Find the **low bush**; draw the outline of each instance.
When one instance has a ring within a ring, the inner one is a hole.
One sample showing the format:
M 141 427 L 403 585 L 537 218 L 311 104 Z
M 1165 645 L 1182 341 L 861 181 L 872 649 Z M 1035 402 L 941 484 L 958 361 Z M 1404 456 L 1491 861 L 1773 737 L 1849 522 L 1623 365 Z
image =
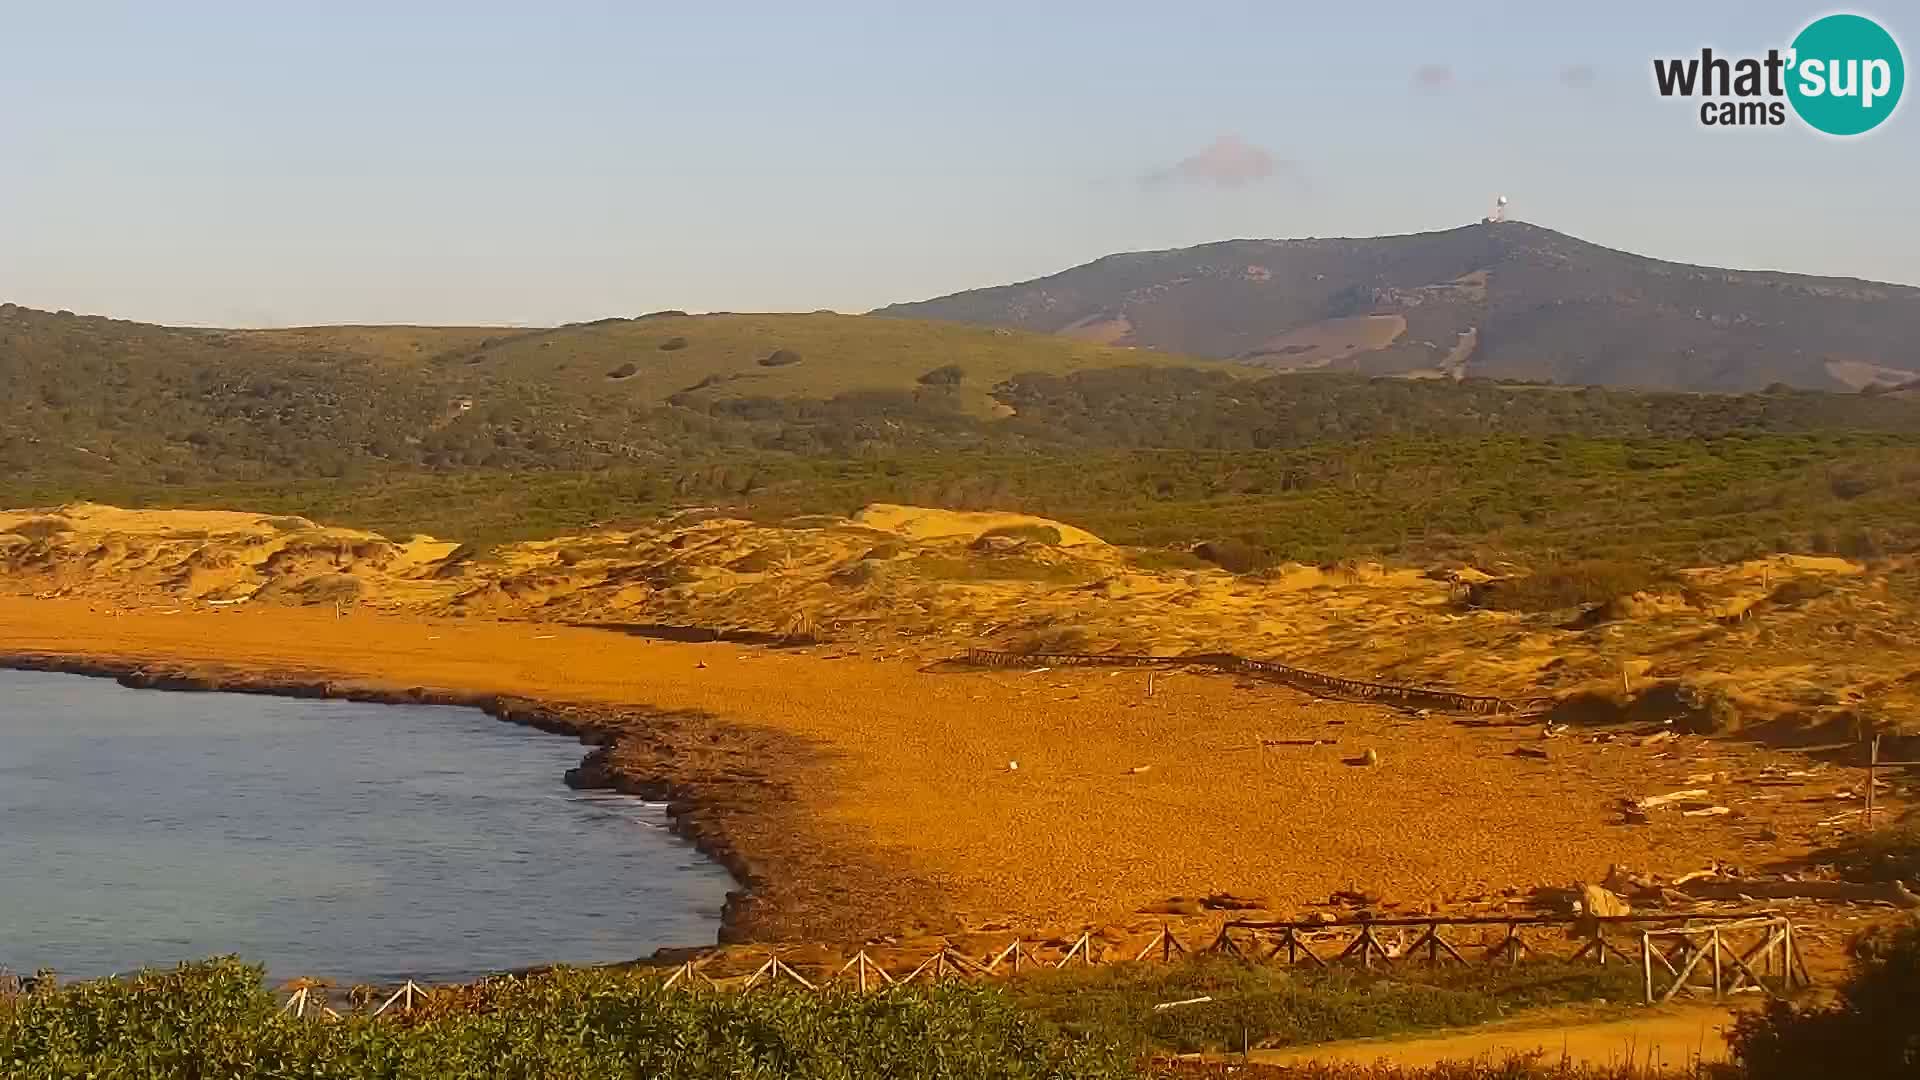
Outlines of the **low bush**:
M 1762 1012 L 1739 1016 L 1729 1039 L 1735 1059 L 1747 1080 L 1802 1080 L 1807 1077 L 1844 1077 L 1850 1080 L 1892 1080 L 1920 1076 L 1920 920 L 1910 918 L 1900 924 L 1873 928 L 1855 941 L 1853 971 L 1835 1001 L 1828 1005 L 1797 1005 L 1775 1000 Z
M 1024 523 L 997 527 L 984 532 L 979 539 L 983 540 L 990 537 L 1004 537 L 1051 546 L 1058 546 L 1063 541 L 1059 530 L 1055 526 L 1036 523 Z
M 1006 555 L 957 557 L 940 555 L 920 555 L 908 561 L 907 566 L 918 575 L 935 580 L 955 582 L 1026 581 L 1059 584 L 1080 584 L 1087 580 L 1086 571 L 1074 565 L 1053 563 L 1027 557 L 1017 551 Z
M 800 362 L 802 358 L 798 352 L 785 348 L 777 350 L 757 362 L 761 366 L 771 368 L 792 365 Z
M 929 371 L 918 377 L 917 382 L 929 386 L 955 386 L 961 383 L 965 376 L 964 369 L 956 364 L 947 364 Z
M 1022 1012 L 998 989 L 964 986 L 894 988 L 877 994 L 768 992 L 736 993 L 663 990 L 658 977 L 570 969 L 437 991 L 411 1015 L 372 1017 L 366 1005 L 329 1020 L 293 1018 L 261 986 L 261 971 L 231 959 L 30 993 L 0 1016 L 0 1064 L 9 1080 L 259 1077 L 419 1080 L 496 1077 L 565 1078 L 886 1077 L 1118 1078 L 1137 1075 L 1133 1060 L 1112 1047 L 1072 1040 Z
M 617 380 L 626 379 L 637 373 L 639 367 L 630 361 L 621 364 L 607 372 L 607 378 Z
M 1008 646 L 1009 651 L 1026 654 L 1085 652 L 1091 647 L 1091 637 L 1083 627 L 1066 626 L 1041 629 L 1023 634 Z
M 1592 559 L 1550 565 L 1526 575 L 1477 584 L 1470 590 L 1469 603 L 1476 607 L 1515 612 L 1543 612 L 1603 603 L 1618 597 L 1645 590 L 1663 580 L 1650 566 L 1634 561 Z
M 1272 553 L 1266 549 L 1236 538 L 1205 541 L 1192 548 L 1192 553 L 1199 558 L 1233 574 L 1247 574 L 1256 573 L 1272 566 L 1277 561 Z
M 1842 466 L 1836 466 L 1829 471 L 1828 477 L 1829 489 L 1833 495 L 1842 499 L 1856 499 L 1866 494 L 1878 487 L 1878 479 L 1867 470 Z
M 683 336 L 675 336 L 667 339 L 658 346 L 659 351 L 676 351 L 684 349 L 689 345 L 689 340 Z
M 1836 538 L 1834 549 L 1839 555 L 1862 559 L 1874 559 L 1886 556 L 1896 543 L 1885 530 L 1871 527 L 1862 527 L 1842 533 Z
M 1665 681 L 1648 686 L 1626 709 L 1624 717 L 1638 723 L 1655 723 L 1668 725 L 1680 733 L 1711 734 L 1733 730 L 1739 726 L 1739 709 L 1728 693 L 1720 687 L 1681 681 Z
M 1485 1022 L 1509 1009 L 1583 1001 L 1636 999 L 1638 974 L 1624 965 L 1607 968 L 1545 963 L 1514 969 L 1494 968 L 1411 970 L 1379 975 L 1340 969 L 1311 973 L 1231 962 L 1203 960 L 1171 967 L 1142 964 L 1038 973 L 1011 986 L 1019 1003 L 1079 1037 L 1146 1050 L 1186 1052 L 1237 1050 L 1244 1044 L 1256 1047 L 1291 1046 Z M 1200 997 L 1210 1000 L 1155 1012 L 1155 1004 Z
M 1213 569 L 1213 564 L 1186 549 L 1147 549 L 1129 553 L 1126 560 L 1129 564 L 1140 569 L 1150 571 L 1192 571 Z
M 8 533 L 21 536 L 31 540 L 44 540 L 60 532 L 71 530 L 71 524 L 67 519 L 55 516 L 48 516 L 28 519 L 3 531 Z
M 1791 579 L 1774 588 L 1768 598 L 1770 603 L 1779 606 L 1793 606 L 1830 594 L 1833 590 L 1831 584 L 1816 578 L 1807 577 Z
M 1846 879 L 1863 882 L 1883 882 L 1904 881 L 1920 889 L 1920 818 L 1911 818 L 1892 826 L 1879 828 L 1870 833 L 1851 837 L 1815 855 L 1817 861 L 1837 867 Z
M 884 571 L 884 562 L 862 558 L 851 562 L 837 569 L 828 576 L 828 581 L 832 584 L 845 588 L 859 588 L 872 584 L 879 580 Z
M 747 553 L 726 564 L 728 570 L 738 573 L 763 573 L 773 569 L 779 565 L 779 560 L 767 550 L 756 550 Z

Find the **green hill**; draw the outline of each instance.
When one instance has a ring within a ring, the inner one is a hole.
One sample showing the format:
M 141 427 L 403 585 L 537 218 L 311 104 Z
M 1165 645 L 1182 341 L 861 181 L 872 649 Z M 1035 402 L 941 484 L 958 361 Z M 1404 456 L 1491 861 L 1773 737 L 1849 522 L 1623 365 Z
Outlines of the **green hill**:
M 1029 372 L 1065 373 L 1128 364 L 1181 364 L 1228 369 L 1214 362 L 1084 343 L 1026 333 L 914 321 L 901 322 L 829 313 L 777 314 L 656 315 L 637 319 L 612 319 L 523 334 L 463 352 L 447 364 L 454 382 L 480 392 L 535 382 L 580 387 L 597 395 L 616 392 L 645 405 L 695 405 L 734 397 L 821 398 L 863 391 L 917 391 L 930 371 L 955 366 L 960 370 L 932 381 L 953 386 L 968 412 L 988 416 L 992 410 L 991 388 L 1012 375 Z
M 222 506 L 295 513 L 402 534 L 418 529 L 481 544 L 648 516 L 670 506 L 719 505 L 753 516 L 849 511 L 870 500 L 1029 511 L 1080 523 L 1114 540 L 1157 544 L 1232 536 L 1279 556 L 1320 559 L 1353 552 L 1454 553 L 1481 549 L 1721 555 L 1773 548 L 1893 551 L 1920 543 L 1920 405 L 1902 392 L 1703 394 L 1555 387 L 1480 379 L 1411 380 L 1350 374 L 1282 374 L 1007 330 L 842 315 L 660 315 L 544 329 L 373 327 L 236 330 L 170 328 L 0 306 L 0 506 L 46 505 L 83 498 L 128 505 Z
M 1714 268 L 1667 262 L 1618 251 L 1523 222 L 1507 221 L 1404 236 L 1230 241 L 1181 249 L 1113 255 L 1036 280 L 886 307 L 878 314 L 999 326 L 1246 361 L 1281 371 L 1313 370 L 1413 376 L 1471 376 L 1686 391 L 1747 391 L 1779 383 L 1810 389 L 1849 390 L 1905 383 L 1920 376 L 1920 288 L 1849 279 Z
M 659 316 L 606 320 L 551 329 L 372 327 L 229 330 L 173 328 L 0 305 L 0 381 L 9 391 L 0 408 L 0 466 L 16 473 L 80 472 L 176 482 L 221 477 L 336 475 L 356 467 L 493 468 L 583 467 L 614 461 L 650 461 L 755 444 L 768 433 L 735 403 L 756 400 L 819 402 L 845 413 L 919 412 L 956 429 L 994 414 L 993 385 L 1022 372 L 1063 374 L 1124 363 L 1229 366 L 1007 331 L 832 314 Z

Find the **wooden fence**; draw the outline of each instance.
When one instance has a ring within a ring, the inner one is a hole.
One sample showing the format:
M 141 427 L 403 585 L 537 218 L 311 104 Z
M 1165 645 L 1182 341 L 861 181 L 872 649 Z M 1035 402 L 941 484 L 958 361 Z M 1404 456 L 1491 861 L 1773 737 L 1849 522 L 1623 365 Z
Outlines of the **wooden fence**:
M 1577 963 L 1637 965 L 1642 971 L 1646 1003 L 1666 1002 L 1683 993 L 1723 997 L 1740 992 L 1784 996 L 1810 983 L 1790 919 L 1769 913 L 1573 917 L 1557 915 L 1418 917 L 1339 921 L 1228 921 L 1203 944 L 1182 941 L 1166 923 L 1142 946 L 1106 946 L 1087 931 L 1050 949 L 1058 955 L 1042 958 L 1034 945 L 1017 937 L 991 955 L 970 956 L 947 944 L 920 958 L 896 959 L 891 969 L 863 949 L 840 964 L 794 964 L 773 947 L 753 970 L 716 977 L 709 970 L 724 953 L 710 953 L 664 970 L 664 989 L 721 989 L 744 991 L 781 985 L 814 992 L 843 987 L 863 993 L 894 986 L 1013 977 L 1038 968 L 1090 967 L 1120 962 L 1172 964 L 1206 956 L 1231 958 L 1245 963 L 1328 969 L 1337 965 L 1386 970 L 1480 964 L 1519 965 L 1529 960 L 1557 959 Z M 337 1018 L 320 983 L 300 978 L 282 987 L 290 995 L 282 1011 L 296 1017 Z M 382 1002 L 373 1015 L 410 1012 L 429 997 L 432 990 L 410 980 L 391 992 L 358 992 Z M 1540 933 L 1557 930 L 1556 940 L 1580 943 L 1569 955 L 1550 952 Z M 1481 931 L 1481 941 L 1468 942 L 1463 932 Z
M 1641 958 L 1644 974 L 1644 999 L 1648 1004 L 1668 1002 L 1683 991 L 1695 992 L 1707 988 L 1697 985 L 1709 975 L 1711 995 L 1716 1001 L 1751 986 L 1772 996 L 1777 992 L 1766 984 L 1770 976 L 1784 993 L 1811 983 L 1795 942 L 1792 924 L 1786 918 L 1766 917 L 1728 922 L 1712 926 L 1675 927 L 1641 931 Z M 1663 991 L 1655 964 L 1665 971 L 1668 981 Z M 1758 940 L 1738 941 L 1743 933 Z
M 1557 926 L 1582 944 L 1566 959 L 1606 966 L 1610 956 L 1645 970 L 1645 1002 L 1666 1001 L 1687 987 L 1704 957 L 1712 957 L 1712 991 L 1715 999 L 1751 987 L 1771 995 L 1783 995 L 1809 983 L 1789 919 L 1769 914 L 1738 913 L 1719 915 L 1661 916 L 1655 915 L 1567 918 L 1563 916 L 1419 918 L 1380 919 L 1356 924 L 1352 938 L 1334 944 L 1338 951 L 1329 956 L 1316 951 L 1308 935 L 1327 931 L 1325 923 L 1229 921 L 1223 928 L 1215 950 L 1256 958 L 1325 967 L 1336 961 L 1371 966 L 1470 964 L 1448 933 L 1474 927 L 1498 930 L 1494 942 L 1467 946 L 1482 950 L 1481 962 L 1517 965 L 1526 957 L 1541 955 L 1538 945 L 1527 942 L 1522 929 Z M 1229 933 L 1238 928 L 1253 938 L 1247 947 L 1233 942 Z M 1656 964 L 1672 980 L 1663 988 L 1656 987 Z M 1619 947 L 1623 939 L 1638 947 L 1636 956 Z M 1721 976 L 1728 967 L 1740 972 L 1739 978 Z
M 1735 913 L 1708 915 L 1637 915 L 1591 918 L 1546 915 L 1387 918 L 1338 922 L 1233 920 L 1222 925 L 1205 944 L 1182 941 L 1166 923 L 1142 945 L 1102 947 L 1089 930 L 1043 959 L 1032 944 L 1017 937 L 992 955 L 969 956 L 946 944 L 921 958 L 885 965 L 864 949 L 836 964 L 795 965 L 773 948 L 753 970 L 716 977 L 708 969 L 720 952 L 683 962 L 665 972 L 664 988 L 677 990 L 720 989 L 744 992 L 781 985 L 813 992 L 842 988 L 864 993 L 889 987 L 1014 977 L 1032 970 L 1098 966 L 1116 963 L 1177 963 L 1211 955 L 1247 963 L 1328 969 L 1340 964 L 1382 970 L 1481 964 L 1517 966 L 1530 960 L 1559 959 L 1572 963 L 1627 964 L 1642 969 L 1646 1004 L 1668 1001 L 1680 994 L 1709 994 L 1717 1000 L 1738 992 L 1784 996 L 1810 983 L 1788 919 L 1770 914 Z M 1554 954 L 1538 936 L 1529 942 L 1526 931 L 1558 931 L 1558 940 L 1580 943 L 1570 954 Z M 395 992 L 380 1009 L 410 1010 L 417 998 Z M 1493 930 L 1492 941 L 1466 942 L 1462 931 Z
M 1269 661 L 1255 660 L 1224 653 L 1165 656 L 1129 654 L 1021 653 L 974 649 L 959 657 L 961 663 L 993 667 L 1026 667 L 1111 666 L 1144 667 L 1194 666 L 1265 679 L 1318 696 L 1366 702 L 1379 702 L 1479 715 L 1514 713 L 1536 706 L 1537 701 L 1515 701 L 1494 696 L 1465 694 L 1429 687 L 1411 686 L 1349 679 Z

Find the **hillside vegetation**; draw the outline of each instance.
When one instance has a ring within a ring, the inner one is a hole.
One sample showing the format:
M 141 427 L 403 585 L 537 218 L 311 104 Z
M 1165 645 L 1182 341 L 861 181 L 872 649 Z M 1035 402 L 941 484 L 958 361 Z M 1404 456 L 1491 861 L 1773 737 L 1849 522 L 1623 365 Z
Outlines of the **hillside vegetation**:
M 545 468 L 662 460 L 718 449 L 772 445 L 836 453 L 887 440 L 891 415 L 912 417 L 917 439 L 934 446 L 971 430 L 993 411 L 990 388 L 1018 372 L 1067 373 L 1089 367 L 1190 361 L 1009 332 L 826 314 L 674 316 L 606 320 L 548 330 L 364 327 L 246 331 L 173 328 L 0 306 L 0 468 L 11 474 L 75 473 L 166 482 L 285 475 L 337 476 L 360 467 Z M 774 414 L 731 403 L 758 399 L 805 402 Z
M 1903 384 L 1920 377 L 1920 288 L 1855 280 L 1676 264 L 1613 250 L 1538 226 L 1510 221 L 1412 235 L 1349 239 L 1237 240 L 1181 249 L 1113 255 L 1036 280 L 882 308 L 880 314 L 997 326 L 1254 362 L 1282 370 L 1326 370 L 1433 377 L 1466 375 L 1677 390 L 1754 391 L 1775 382 L 1820 390 Z
M 562 970 L 526 978 L 503 978 L 435 993 L 408 1015 L 373 1016 L 375 1005 L 364 996 L 337 1018 L 294 1018 L 261 983 L 261 971 L 227 959 L 75 985 L 0 1002 L 0 1056 L 12 1078 L 177 1078 L 261 1076 L 412 1080 L 494 1077 L 559 1078 L 657 1077 L 666 1080 L 760 1076 L 801 1078 L 894 1077 L 1115 1078 L 1140 1075 L 1133 1062 L 1109 1048 L 1066 1041 L 992 991 L 971 987 L 903 987 L 878 994 L 700 993 L 661 989 L 661 980 L 613 972 Z
M 0 306 L 0 505 L 33 506 L 88 499 L 128 506 L 252 507 L 407 535 L 420 530 L 481 545 L 648 517 L 673 506 L 718 505 L 760 520 L 887 502 L 1024 511 L 1081 524 L 1120 544 L 1179 545 L 1233 539 L 1249 547 L 1248 563 L 1361 556 L 1574 558 L 1635 554 L 1688 562 L 1791 549 L 1866 554 L 1920 543 L 1920 403 L 1899 394 L 1835 394 L 1784 390 L 1738 395 L 1651 393 L 1465 380 L 1416 381 L 1332 374 L 1248 376 L 1248 370 L 1009 332 L 850 316 L 661 315 L 536 331 L 408 327 L 233 331 L 166 328 Z
M 218 1075 L 381 1076 L 422 1080 L 502 1075 L 547 1076 L 1019 1077 L 1263 1076 L 1301 1080 L 1628 1080 L 1709 1076 L 1733 1080 L 1796 1080 L 1839 1065 L 1838 1075 L 1867 1080 L 1911 1076 L 1917 1028 L 1911 1000 L 1920 972 L 1920 924 L 1907 920 L 1869 929 L 1853 941 L 1853 968 L 1832 1004 L 1774 1002 L 1739 1015 L 1730 1034 L 1731 1062 L 1669 1069 L 1652 1064 L 1591 1067 L 1539 1055 L 1411 1068 L 1393 1067 L 1387 1044 L 1377 1065 L 1245 1066 L 1230 1060 L 1154 1061 L 1156 1051 L 1276 1045 L 1490 1019 L 1504 1003 L 1531 1006 L 1607 993 L 1616 1001 L 1634 994 L 1633 972 L 1588 968 L 1372 979 L 1344 973 L 1294 978 L 1257 966 L 1205 961 L 1163 971 L 1135 964 L 1091 972 L 1042 973 L 1008 989 L 964 984 L 893 987 L 871 995 L 842 991 L 689 992 L 663 989 L 658 975 L 569 969 L 436 989 L 409 1011 L 378 1014 L 372 987 L 347 992 L 335 1016 L 295 1017 L 261 984 L 261 970 L 227 958 L 0 998 L 0 1053 L 13 1077 L 192 1077 Z M 1168 1012 L 1154 1007 L 1167 1000 L 1207 1006 Z
M 676 506 L 714 506 L 765 522 L 808 513 L 847 513 L 872 501 L 1016 511 L 1069 521 L 1117 543 L 1177 547 L 1231 536 L 1257 548 L 1262 561 L 1387 556 L 1410 560 L 1511 558 L 1530 562 L 1626 556 L 1696 564 L 1783 550 L 1870 556 L 1920 546 L 1920 446 L 1896 436 L 1756 435 L 1718 439 L 1405 439 L 1373 444 L 1331 443 L 1293 450 L 910 454 L 876 460 L 837 460 L 750 453 L 656 467 L 618 466 L 589 470 L 379 471 L 342 478 L 313 477 L 159 485 L 117 478 L 0 479 L 0 505 L 51 506 L 82 497 L 124 506 L 233 507 L 304 516 L 405 536 L 422 531 L 479 545 L 555 535 L 598 523 L 635 524 Z

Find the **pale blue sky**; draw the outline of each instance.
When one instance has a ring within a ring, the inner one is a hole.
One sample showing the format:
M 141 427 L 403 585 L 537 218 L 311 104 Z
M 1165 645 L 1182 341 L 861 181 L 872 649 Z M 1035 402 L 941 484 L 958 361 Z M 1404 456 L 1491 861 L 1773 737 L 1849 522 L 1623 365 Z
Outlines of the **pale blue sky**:
M 103 3 L 0 0 L 0 301 L 173 323 L 271 325 L 319 322 L 548 323 L 659 309 L 852 310 L 1045 274 L 1103 254 L 1240 237 L 1367 235 L 1446 227 L 1476 220 L 1497 190 L 1511 195 L 1515 217 L 1662 258 L 1920 282 L 1920 124 L 1912 101 L 1873 136 L 1840 142 L 1799 129 L 1704 130 L 1690 105 L 1654 96 L 1651 57 L 1782 46 L 1825 6 L 1789 3 L 1237 3 L 657 4 L 523 3 Z M 1169 173 L 1223 135 L 1272 155 L 1273 175 L 1228 187 Z M 1875 14 L 1914 52 L 1920 11 L 1884 0 Z

